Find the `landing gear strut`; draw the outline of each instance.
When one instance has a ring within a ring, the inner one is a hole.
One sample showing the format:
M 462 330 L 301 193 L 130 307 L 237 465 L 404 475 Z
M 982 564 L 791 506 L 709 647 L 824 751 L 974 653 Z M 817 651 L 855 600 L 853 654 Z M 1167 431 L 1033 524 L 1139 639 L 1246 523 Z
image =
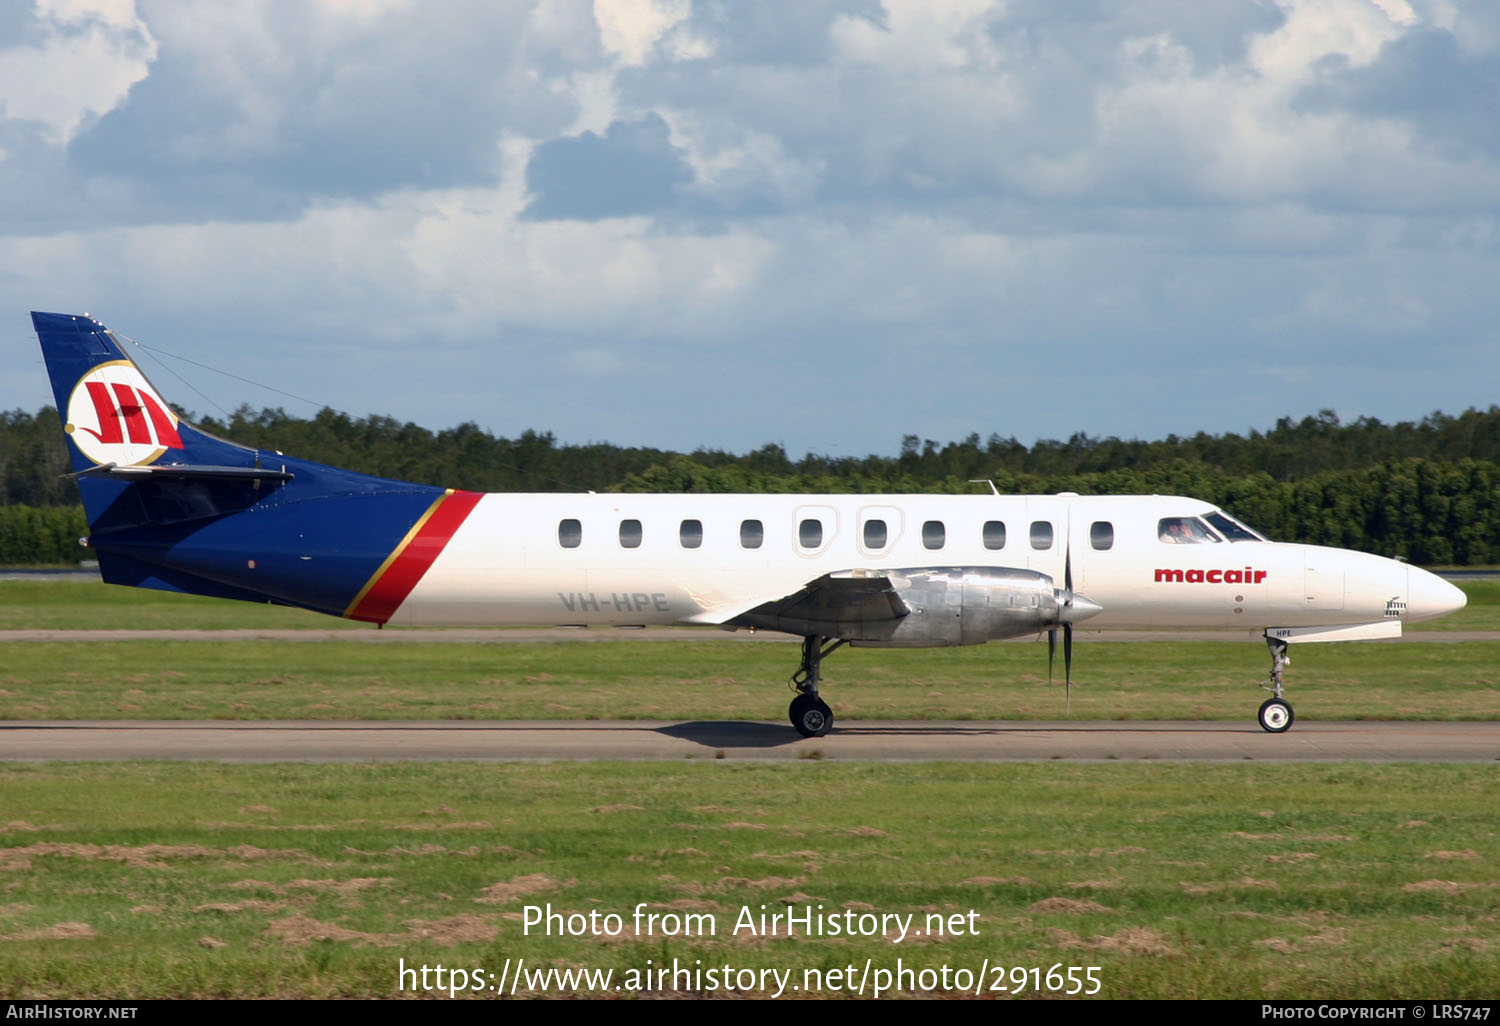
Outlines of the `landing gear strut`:
M 1272 667 L 1268 683 L 1263 683 L 1261 687 L 1272 692 L 1273 696 L 1262 704 L 1258 712 L 1258 720 L 1263 729 L 1272 733 L 1283 733 L 1291 727 L 1294 721 L 1294 713 L 1289 703 L 1284 700 L 1283 669 L 1290 663 L 1287 654 L 1288 643 L 1283 639 L 1267 636 L 1266 640 L 1272 657 Z
M 803 737 L 819 737 L 825 735 L 834 723 L 831 709 L 819 697 L 820 664 L 822 659 L 844 644 L 844 640 L 836 640 L 825 648 L 824 643 L 830 639 L 820 635 L 808 635 L 803 640 L 801 665 L 791 678 L 791 682 L 798 695 L 790 702 L 789 717 L 792 725 Z

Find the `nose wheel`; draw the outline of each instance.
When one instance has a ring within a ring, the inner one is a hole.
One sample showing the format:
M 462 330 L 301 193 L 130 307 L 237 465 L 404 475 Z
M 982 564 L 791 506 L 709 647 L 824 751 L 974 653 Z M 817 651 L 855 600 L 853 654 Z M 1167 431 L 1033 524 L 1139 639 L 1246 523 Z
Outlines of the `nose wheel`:
M 1292 726 L 1294 719 L 1294 713 L 1289 703 L 1279 698 L 1272 698 L 1265 701 L 1261 706 L 1258 713 L 1258 720 L 1263 729 L 1272 733 L 1282 733 L 1286 731 Z

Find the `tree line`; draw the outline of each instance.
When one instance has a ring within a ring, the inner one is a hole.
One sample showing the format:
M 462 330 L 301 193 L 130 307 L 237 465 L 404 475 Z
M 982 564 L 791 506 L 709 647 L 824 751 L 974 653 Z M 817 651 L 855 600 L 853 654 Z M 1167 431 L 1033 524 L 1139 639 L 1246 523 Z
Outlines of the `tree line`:
M 235 441 L 384 477 L 485 491 L 825 492 L 972 492 L 988 479 L 1003 493 L 1181 494 L 1218 504 L 1274 538 L 1359 549 L 1430 564 L 1500 563 L 1500 406 L 1388 425 L 1369 417 L 1343 424 L 1330 410 L 1298 421 L 1283 417 L 1270 431 L 1141 441 L 1076 434 L 1066 441 L 1042 440 L 1029 447 L 997 434 L 944 443 L 906 435 L 896 456 L 832 457 L 810 454 L 795 460 L 774 443 L 742 455 L 703 449 L 688 454 L 607 444 L 559 445 L 552 434 L 528 431 L 515 438 L 498 437 L 470 422 L 438 432 L 383 416 L 356 418 L 327 409 L 305 419 L 281 410 L 242 408 L 224 420 L 196 419 L 200 428 Z M 48 407 L 31 416 L 19 410 L 0 415 L 0 563 L 74 561 L 83 526 L 56 412 Z

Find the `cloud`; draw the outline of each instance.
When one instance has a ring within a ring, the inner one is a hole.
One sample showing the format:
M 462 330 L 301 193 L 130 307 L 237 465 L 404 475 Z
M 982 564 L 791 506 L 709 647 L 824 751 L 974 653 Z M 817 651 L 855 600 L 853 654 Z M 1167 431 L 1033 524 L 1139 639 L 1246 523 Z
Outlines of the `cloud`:
M 653 52 L 674 27 L 688 18 L 691 8 L 690 0 L 594 0 L 594 13 L 603 47 L 624 66 L 640 66 L 645 64 Z
M 1374 60 L 1384 44 L 1400 36 L 1403 30 L 1416 22 L 1416 16 L 1405 0 L 1277 0 L 1287 19 L 1276 31 L 1258 36 L 1250 48 L 1249 65 L 1261 75 L 1272 82 L 1291 83 L 1304 79 L 1314 72 L 1318 64 L 1334 59 L 1360 67 Z
M 541 220 L 574 218 L 592 220 L 660 211 L 672 207 L 680 186 L 692 181 L 693 174 L 680 149 L 672 144 L 667 123 L 658 115 L 650 114 L 634 122 L 614 121 L 602 137 L 592 132 L 550 140 L 536 148 L 526 172 L 527 186 L 533 198 L 525 210 L 525 217 Z
M 1469 52 L 1451 31 L 1423 26 L 1385 44 L 1377 58 L 1362 66 L 1342 65 L 1303 93 L 1300 100 L 1309 110 L 1338 111 L 1371 118 L 1398 120 L 1427 141 L 1452 146 L 1456 155 L 1500 155 L 1500 123 L 1496 117 L 1496 105 L 1500 100 L 1500 52 Z
M 689 444 L 809 448 L 893 446 L 908 431 L 938 438 L 995 430 L 1022 436 L 1241 429 L 1328 406 L 1388 418 L 1493 401 L 1483 385 L 1500 371 L 1492 282 L 1500 270 L 1500 155 L 1489 111 L 1500 73 L 1500 14 L 1493 5 L 1442 0 L 1280 0 L 1249 4 L 820 0 L 597 2 L 593 0 L 332 0 L 194 5 L 145 0 L 89 9 L 58 3 L 0 10 L 0 51 L 59 52 L 42 78 L 83 66 L 89 85 L 25 83 L 0 114 L 0 301 L 11 308 L 89 309 L 128 333 L 264 379 L 254 359 L 297 375 L 297 392 L 439 426 L 468 418 L 509 431 L 555 428 L 559 436 L 678 445 L 683 422 L 699 426 Z M 0 371 L 0 408 L 48 394 L 18 381 L 26 366 Z M 901 395 L 899 425 L 878 412 L 892 393 Z
M 415 184 L 438 188 L 496 179 L 497 139 L 506 127 L 555 132 L 575 115 L 570 99 L 540 86 L 524 73 L 514 48 L 496 47 L 495 40 L 524 40 L 528 12 L 513 5 L 486 5 L 461 32 L 422 5 L 357 7 L 358 18 L 310 5 L 280 6 L 234 4 L 198 9 L 164 8 L 153 22 L 164 49 L 150 77 L 119 107 L 72 147 L 71 159 L 83 175 L 128 179 L 145 201 L 168 194 L 200 215 L 237 209 L 247 217 L 280 217 L 305 206 L 309 197 L 368 197 Z
M 49 142 L 66 145 L 89 119 L 105 114 L 121 103 L 135 84 L 145 79 L 158 50 L 155 39 L 136 13 L 133 0 L 35 0 L 34 22 L 13 25 L 12 31 L 26 39 L 0 49 L 0 109 L 6 119 L 39 124 Z

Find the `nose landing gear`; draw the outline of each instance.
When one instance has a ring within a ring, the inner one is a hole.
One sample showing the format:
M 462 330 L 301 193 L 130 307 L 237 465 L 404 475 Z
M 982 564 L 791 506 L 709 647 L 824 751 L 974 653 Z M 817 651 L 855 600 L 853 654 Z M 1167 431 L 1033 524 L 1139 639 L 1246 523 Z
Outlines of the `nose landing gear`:
M 1260 685 L 1265 690 L 1271 691 L 1273 696 L 1262 704 L 1258 712 L 1258 719 L 1262 729 L 1272 733 L 1283 733 L 1291 727 L 1294 721 L 1294 713 L 1289 703 L 1284 700 L 1283 670 L 1289 663 L 1286 640 L 1267 635 L 1266 639 L 1272 658 L 1272 666 L 1269 681 Z

